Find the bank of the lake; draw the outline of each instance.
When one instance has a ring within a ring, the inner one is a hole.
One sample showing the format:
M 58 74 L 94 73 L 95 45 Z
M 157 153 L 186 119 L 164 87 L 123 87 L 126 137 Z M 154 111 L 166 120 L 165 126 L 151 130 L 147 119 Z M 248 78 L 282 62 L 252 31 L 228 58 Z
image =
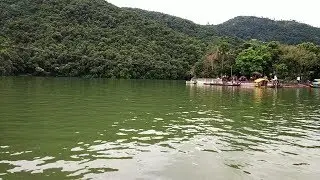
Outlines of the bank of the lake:
M 320 174 L 319 166 L 320 162 L 320 90 L 308 88 L 288 89 L 272 89 L 201 86 L 186 86 L 184 81 L 126 80 L 24 77 L 0 77 L 0 179 L 152 179 L 311 179 L 318 179 Z

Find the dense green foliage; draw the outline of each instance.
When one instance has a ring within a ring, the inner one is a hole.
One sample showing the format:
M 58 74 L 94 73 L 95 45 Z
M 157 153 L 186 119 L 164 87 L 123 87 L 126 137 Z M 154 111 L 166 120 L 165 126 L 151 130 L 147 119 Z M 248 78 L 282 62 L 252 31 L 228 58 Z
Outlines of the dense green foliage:
M 265 46 L 252 46 L 246 49 L 239 53 L 236 60 L 236 66 L 241 74 L 248 76 L 255 72 L 267 72 L 268 65 L 271 64 L 271 60 L 272 60 L 271 54 L 269 51 L 268 47 L 264 45 Z
M 175 31 L 126 9 L 121 9 L 102 0 L 3 0 L 0 6 L 5 11 L 1 14 L 0 55 L 1 60 L 0 69 L 0 75 L 35 74 L 42 75 L 47 74 L 59 76 L 81 76 L 129 78 L 181 79 L 189 75 L 189 71 L 194 63 L 202 58 L 206 45 L 199 40 Z
M 217 25 L 200 25 L 196 24 L 191 21 L 157 12 L 152 12 L 139 9 L 130 9 L 144 16 L 154 20 L 167 26 L 179 32 L 192 36 L 198 37 L 205 41 L 211 40 L 218 36 L 227 36 L 235 38 L 239 38 L 245 40 L 257 39 L 265 42 L 272 41 L 278 41 L 282 43 L 289 44 L 299 44 L 305 42 L 312 42 L 316 44 L 320 44 L 320 28 L 312 27 L 312 26 L 294 21 L 276 21 L 266 18 L 261 18 L 250 16 L 239 16 L 229 20 L 221 24 Z
M 319 76 L 319 47 L 311 43 L 305 43 L 298 45 L 284 45 L 276 42 L 266 43 L 258 41 L 244 41 L 238 38 L 247 39 L 256 38 L 264 41 L 275 40 L 292 44 L 308 41 L 319 44 L 319 29 L 302 24 L 291 22 L 275 22 L 270 20 L 250 17 L 234 19 L 217 26 L 207 25 L 203 26 L 180 18 L 160 13 L 128 8 L 119 8 L 103 0 L 1 0 L 0 5 L 0 75 L 16 75 L 25 74 L 38 75 L 125 78 L 184 79 L 194 75 L 206 77 L 212 77 L 229 73 L 231 69 L 238 75 L 250 76 L 251 73 L 257 71 L 264 74 L 277 73 L 284 77 L 294 77 L 299 73 L 309 77 Z M 231 37 L 221 37 L 226 35 Z
M 178 32 L 194 37 L 196 37 L 207 42 L 215 40 L 217 37 L 217 33 L 214 27 L 209 25 L 205 26 L 197 24 L 189 20 L 184 19 L 177 17 L 165 14 L 158 12 L 148 11 L 135 8 L 125 8 L 127 9 L 135 12 L 148 18 L 153 20 Z
M 320 45 L 320 28 L 312 27 L 312 26 L 294 21 L 276 21 L 266 18 L 261 18 L 249 16 L 240 16 L 233 19 L 227 21 L 215 27 L 216 31 L 219 35 L 237 37 L 245 40 L 256 39 L 263 41 L 277 41 L 288 44 L 297 44 L 305 42 L 312 42 Z
M 267 43 L 255 40 L 249 40 L 238 46 L 233 46 L 224 40 L 218 44 L 218 48 L 213 48 L 212 51 L 208 51 L 206 56 L 203 60 L 196 63 L 195 66 L 195 73 L 197 76 L 210 77 L 214 77 L 222 75 L 230 76 L 231 66 L 234 74 L 239 76 L 244 75 L 249 77 L 256 73 L 262 74 L 270 77 L 276 75 L 282 79 L 287 79 L 289 80 L 294 79 L 299 76 L 305 81 L 320 77 L 320 46 L 312 43 L 304 43 L 296 45 L 287 45 L 276 42 L 271 42 Z M 225 48 L 221 48 L 222 45 Z

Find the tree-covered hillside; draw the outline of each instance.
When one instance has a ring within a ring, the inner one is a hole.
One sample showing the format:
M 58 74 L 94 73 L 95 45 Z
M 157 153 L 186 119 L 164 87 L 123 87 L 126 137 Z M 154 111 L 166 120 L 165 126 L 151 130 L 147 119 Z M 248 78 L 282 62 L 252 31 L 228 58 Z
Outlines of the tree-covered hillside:
M 250 76 L 255 71 L 267 75 L 276 73 L 282 78 L 293 78 L 298 75 L 307 78 L 320 77 L 320 48 L 316 43 L 320 44 L 319 35 L 319 29 L 307 25 L 294 22 L 277 22 L 267 19 L 251 17 L 239 17 L 216 26 L 210 25 L 199 25 L 187 20 L 161 13 L 129 8 L 119 8 L 103 0 L 1 0 L 0 5 L 0 75 L 39 75 L 119 78 L 180 79 L 189 78 L 194 75 L 204 77 L 215 77 L 229 73 L 231 68 L 236 75 Z M 274 40 L 280 42 L 268 42 Z M 282 43 L 294 44 L 287 45 Z
M 158 12 L 142 10 L 143 9 L 131 8 L 125 8 L 131 11 L 133 11 L 149 19 L 151 19 L 176 31 L 193 37 L 196 37 L 202 40 L 206 41 L 210 41 L 216 38 L 218 34 L 217 33 L 214 27 L 215 26 L 205 26 L 197 24 L 193 22 L 192 21 L 162 13 Z
M 30 74 L 40 75 L 73 76 L 109 77 L 122 78 L 146 78 L 169 79 L 181 79 L 189 75 L 189 71 L 195 62 L 202 58 L 206 45 L 197 39 L 171 29 L 143 16 L 129 10 L 119 8 L 102 0 L 3 0 L 0 4 L 2 11 L 0 18 L 0 49 L 0 74 L 5 75 Z
M 269 41 L 278 41 L 282 43 L 289 44 L 297 44 L 305 42 L 312 42 L 320 45 L 320 28 L 312 27 L 312 26 L 294 21 L 276 21 L 266 18 L 261 18 L 250 16 L 239 16 L 229 20 L 221 24 L 217 25 L 203 25 L 195 24 L 194 22 L 177 17 L 157 12 L 149 11 L 138 9 L 127 8 L 149 18 L 161 23 L 174 30 L 192 36 L 197 37 L 203 40 L 211 40 L 217 37 L 225 36 L 229 37 L 238 38 L 245 40 L 255 39 L 268 42 Z
M 297 44 L 305 42 L 312 42 L 320 45 L 320 28 L 313 27 L 309 25 L 292 21 L 277 21 L 271 20 L 267 18 L 261 18 L 249 16 L 239 16 L 214 27 L 219 36 L 226 36 L 237 37 L 245 40 L 256 39 L 263 41 L 277 41 L 288 44 Z

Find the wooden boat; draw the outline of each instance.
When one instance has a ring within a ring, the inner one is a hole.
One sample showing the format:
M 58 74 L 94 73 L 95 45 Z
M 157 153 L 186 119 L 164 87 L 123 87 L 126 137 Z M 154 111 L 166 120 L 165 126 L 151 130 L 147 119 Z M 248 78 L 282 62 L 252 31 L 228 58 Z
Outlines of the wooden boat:
M 267 85 L 267 87 L 272 88 L 282 88 L 283 86 L 281 82 L 279 82 L 281 81 L 277 79 L 273 79 L 272 81 L 271 79 L 271 85 Z
M 313 88 L 320 88 L 320 86 L 319 85 L 315 85 L 311 84 L 309 86 Z
M 222 86 L 224 84 L 219 83 L 215 83 L 207 82 L 202 83 L 205 85 L 211 85 L 218 86 Z
M 267 85 L 269 81 L 268 79 L 264 78 L 260 78 L 258 79 L 257 79 L 254 81 L 255 85 L 255 87 L 264 87 L 262 86 L 267 87 Z
M 197 84 L 197 81 L 186 81 L 186 84 Z
M 241 84 L 241 82 L 228 82 L 223 85 L 225 86 L 240 86 Z
M 273 88 L 283 88 L 283 85 L 281 84 L 277 84 L 279 85 L 272 85 L 266 87 Z
M 204 83 L 204 85 L 221 86 L 240 86 L 241 84 L 241 82 L 224 82 L 222 83 Z
M 311 87 L 314 88 L 320 88 L 320 79 L 314 79 L 312 83 L 308 85 Z

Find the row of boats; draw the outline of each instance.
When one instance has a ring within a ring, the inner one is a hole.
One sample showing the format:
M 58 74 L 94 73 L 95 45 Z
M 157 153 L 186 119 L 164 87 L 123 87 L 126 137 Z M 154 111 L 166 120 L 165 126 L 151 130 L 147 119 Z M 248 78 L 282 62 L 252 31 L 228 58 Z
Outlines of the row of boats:
M 274 79 L 270 81 L 269 80 L 265 78 L 261 78 L 257 79 L 252 83 L 246 83 L 248 82 L 242 83 L 239 81 L 223 81 L 222 79 L 218 78 L 214 79 L 210 78 L 199 78 L 197 79 L 191 79 L 190 81 L 186 81 L 186 84 L 195 84 L 202 85 L 221 86 L 237 86 L 244 85 L 242 86 L 263 87 L 277 88 L 286 87 L 302 87 L 309 86 L 313 88 L 320 88 L 320 79 L 316 79 L 306 85 L 300 85 L 302 84 L 296 85 L 284 85 L 281 83 L 276 79 Z
M 186 84 L 194 84 L 205 85 L 222 86 L 240 86 L 241 84 L 241 82 L 239 81 L 223 81 L 222 79 L 216 78 L 218 79 L 205 78 L 201 78 L 199 79 L 191 79 L 190 81 L 186 81 Z

